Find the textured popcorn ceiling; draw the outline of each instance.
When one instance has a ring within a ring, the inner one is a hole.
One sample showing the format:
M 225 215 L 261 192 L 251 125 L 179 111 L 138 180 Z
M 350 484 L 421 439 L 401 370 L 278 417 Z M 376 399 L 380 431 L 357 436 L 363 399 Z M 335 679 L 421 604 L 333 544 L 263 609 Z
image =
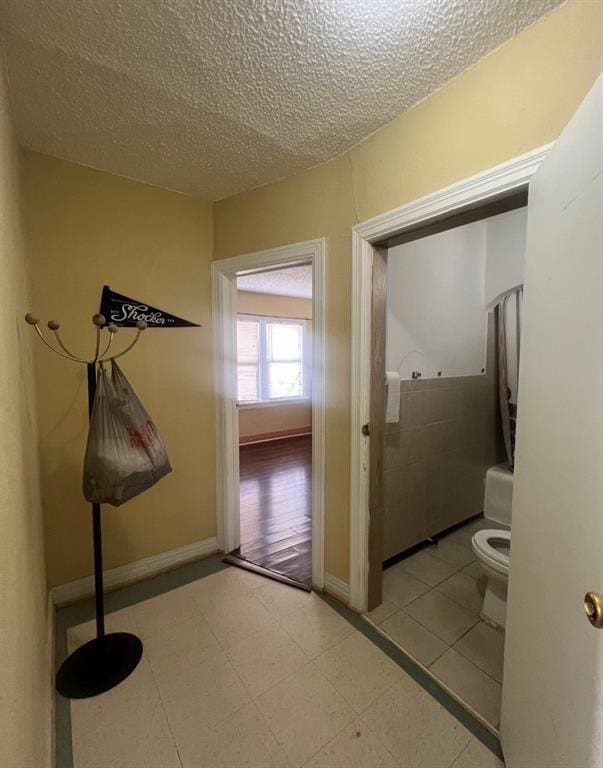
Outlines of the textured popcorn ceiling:
M 430 93 L 561 2 L 553 0 L 0 0 L 0 18 L 19 142 L 38 151 L 214 200 L 282 178 L 338 155 Z
M 242 276 L 237 278 L 237 286 L 239 290 L 308 299 L 312 299 L 312 265 L 303 265 Z

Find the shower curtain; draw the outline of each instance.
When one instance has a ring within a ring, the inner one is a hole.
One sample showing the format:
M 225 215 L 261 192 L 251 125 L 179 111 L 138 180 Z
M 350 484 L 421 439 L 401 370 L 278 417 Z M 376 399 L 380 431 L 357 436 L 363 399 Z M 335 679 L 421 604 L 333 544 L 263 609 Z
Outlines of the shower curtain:
M 517 286 L 500 297 L 496 305 L 497 326 L 498 336 L 497 341 L 499 384 L 499 401 L 502 430 L 508 467 L 513 471 L 514 463 L 517 405 L 517 393 L 520 350 L 521 316 L 523 293 L 523 286 Z

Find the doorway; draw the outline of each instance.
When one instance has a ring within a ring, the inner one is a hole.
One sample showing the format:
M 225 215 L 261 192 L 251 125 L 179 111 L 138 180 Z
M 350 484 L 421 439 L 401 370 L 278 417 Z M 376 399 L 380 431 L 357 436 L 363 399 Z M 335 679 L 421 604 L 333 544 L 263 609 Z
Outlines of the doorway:
M 324 322 L 325 313 L 324 240 L 315 240 L 214 262 L 212 266 L 214 335 L 216 349 L 217 479 L 217 521 L 219 546 L 229 557 L 229 561 L 305 589 L 324 587 L 324 436 L 325 407 Z
M 308 263 L 281 267 L 237 278 L 237 366 L 239 425 L 240 525 L 241 544 L 231 555 L 310 589 L 312 581 L 312 265 Z

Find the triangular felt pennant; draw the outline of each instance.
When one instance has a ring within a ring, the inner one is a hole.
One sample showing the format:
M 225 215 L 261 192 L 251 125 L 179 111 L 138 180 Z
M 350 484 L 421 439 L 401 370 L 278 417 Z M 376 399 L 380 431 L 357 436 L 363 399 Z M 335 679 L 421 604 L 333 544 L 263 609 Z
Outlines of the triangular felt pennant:
M 100 312 L 105 318 L 107 322 L 123 327 L 135 327 L 138 320 L 144 320 L 149 327 L 165 328 L 186 327 L 200 327 L 200 325 L 183 319 L 147 304 L 112 291 L 109 287 L 105 285 L 102 292 Z

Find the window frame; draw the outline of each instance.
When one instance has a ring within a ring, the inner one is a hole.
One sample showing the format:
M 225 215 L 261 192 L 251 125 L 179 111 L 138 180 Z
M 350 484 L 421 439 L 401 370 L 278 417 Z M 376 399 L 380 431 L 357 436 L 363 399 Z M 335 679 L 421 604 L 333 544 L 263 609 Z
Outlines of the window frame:
M 258 323 L 257 391 L 259 396 L 258 400 L 238 400 L 238 377 L 237 380 L 237 406 L 242 409 L 248 408 L 267 407 L 311 401 L 310 337 L 308 331 L 307 318 L 282 317 L 270 315 L 261 315 L 238 312 L 236 316 L 236 321 L 253 321 Z M 268 340 L 266 327 L 269 323 L 294 325 L 301 327 L 301 356 L 300 361 L 302 373 L 302 394 L 298 396 L 292 396 L 280 398 L 269 398 L 269 384 L 268 367 L 271 361 L 268 360 Z M 239 363 L 237 349 L 237 372 Z

